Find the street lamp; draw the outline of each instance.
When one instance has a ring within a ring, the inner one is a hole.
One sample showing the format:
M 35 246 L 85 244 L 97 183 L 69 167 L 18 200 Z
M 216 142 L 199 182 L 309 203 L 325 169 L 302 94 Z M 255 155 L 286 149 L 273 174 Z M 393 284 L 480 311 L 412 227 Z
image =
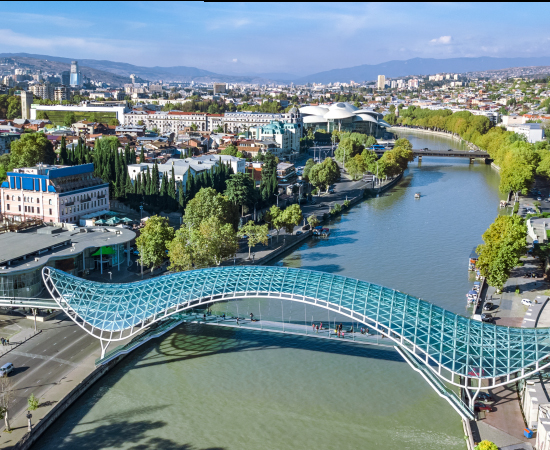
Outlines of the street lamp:
M 110 280 L 112 280 L 112 272 L 108 272 L 110 276 Z
M 31 421 L 32 415 L 30 412 L 31 411 L 27 411 L 26 417 L 28 421 L 28 431 L 31 432 L 32 430 L 32 425 Z

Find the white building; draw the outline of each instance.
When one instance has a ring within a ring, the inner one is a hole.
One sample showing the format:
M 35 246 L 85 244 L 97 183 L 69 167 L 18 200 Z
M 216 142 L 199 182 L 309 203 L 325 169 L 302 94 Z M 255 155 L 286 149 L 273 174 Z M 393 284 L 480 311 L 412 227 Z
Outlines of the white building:
M 219 114 L 214 114 L 171 111 L 133 111 L 125 114 L 124 125 L 134 126 L 142 123 L 148 129 L 157 128 L 162 134 L 172 132 L 176 133 L 194 125 L 197 125 L 197 131 L 213 131 L 221 125 L 223 117 Z
M 271 113 L 249 112 L 228 112 L 224 114 L 223 121 L 224 131 L 231 133 L 236 133 L 248 130 L 248 128 L 258 126 L 267 125 L 274 121 L 278 121 L 284 123 L 296 124 L 301 131 L 303 127 L 302 115 L 296 108 L 292 108 L 288 113 Z
M 378 75 L 377 85 L 377 89 L 380 90 L 386 89 L 385 88 L 385 75 Z
M 272 121 L 270 124 L 261 126 L 251 127 L 247 133 L 247 139 L 250 139 L 264 141 L 273 141 L 280 150 L 276 154 L 276 156 L 280 157 L 284 155 L 289 155 L 295 152 L 299 152 L 300 146 L 301 128 L 298 127 L 298 124 L 289 123 L 285 123 L 278 121 Z
M 36 115 L 37 111 L 45 111 L 78 112 L 91 113 L 95 112 L 106 113 L 116 113 L 116 118 L 120 123 L 124 123 L 124 119 L 125 113 L 130 110 L 125 106 L 105 105 L 101 106 L 85 104 L 76 106 L 77 105 L 42 105 L 32 104 L 30 109 L 31 119 L 36 119 Z
M 544 131 L 540 123 L 527 123 L 523 124 L 518 124 L 508 125 L 506 128 L 507 131 L 512 131 L 521 135 L 525 136 L 526 140 L 530 143 L 534 143 L 538 142 L 543 141 L 545 136 Z

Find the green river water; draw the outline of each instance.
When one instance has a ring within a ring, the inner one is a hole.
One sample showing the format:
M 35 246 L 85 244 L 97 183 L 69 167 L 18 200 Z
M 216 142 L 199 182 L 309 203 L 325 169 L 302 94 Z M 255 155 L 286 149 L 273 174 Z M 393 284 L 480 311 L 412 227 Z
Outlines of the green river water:
M 181 326 L 130 355 L 71 407 L 33 448 L 39 449 L 212 449 L 244 450 L 261 449 L 465 449 L 465 442 L 459 415 L 389 347 L 350 345 L 313 338 L 189 324 Z M 468 255 L 498 213 L 498 174 L 487 165 L 450 158 L 425 158 L 420 166 L 414 161 L 398 186 L 379 197 L 365 201 L 330 224 L 331 238 L 306 242 L 274 264 L 320 270 L 354 277 L 401 290 L 462 314 L 467 314 L 465 295 L 472 283 L 467 271 Z M 264 318 L 281 319 L 281 301 L 250 300 L 239 302 L 240 314 L 261 312 Z M 449 139 L 409 133 L 400 133 L 412 141 L 414 148 L 462 148 Z M 304 308 L 288 302 L 283 303 L 285 320 L 304 321 Z M 308 308 L 307 320 L 343 320 Z M 236 304 L 216 306 L 215 310 L 233 312 Z M 422 192 L 421 200 L 414 200 L 414 192 Z

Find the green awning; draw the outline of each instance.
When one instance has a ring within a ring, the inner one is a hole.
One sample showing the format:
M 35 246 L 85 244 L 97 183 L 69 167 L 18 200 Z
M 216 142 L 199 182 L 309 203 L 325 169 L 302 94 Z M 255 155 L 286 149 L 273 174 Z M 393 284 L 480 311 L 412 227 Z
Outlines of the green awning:
M 102 249 L 98 249 L 92 256 L 100 256 L 100 254 L 103 255 L 113 255 L 116 253 L 114 249 L 111 247 L 102 247 Z

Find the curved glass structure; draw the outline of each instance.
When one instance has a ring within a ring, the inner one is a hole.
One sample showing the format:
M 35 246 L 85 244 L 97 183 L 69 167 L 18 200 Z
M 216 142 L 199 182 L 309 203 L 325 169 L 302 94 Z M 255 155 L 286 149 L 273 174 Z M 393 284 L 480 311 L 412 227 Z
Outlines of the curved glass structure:
M 128 284 L 107 284 L 87 281 L 50 267 L 43 268 L 44 281 L 53 298 L 72 319 L 89 333 L 105 342 L 125 339 L 151 324 L 177 312 L 214 302 L 253 297 L 286 299 L 325 308 L 363 323 L 390 339 L 430 368 L 435 374 L 453 384 L 471 388 L 468 379 L 486 379 L 487 387 L 502 385 L 527 376 L 550 364 L 550 329 L 514 328 L 479 322 L 450 312 L 430 303 L 395 290 L 352 278 L 320 272 L 293 268 L 250 266 L 237 266 L 206 269 L 177 273 Z

